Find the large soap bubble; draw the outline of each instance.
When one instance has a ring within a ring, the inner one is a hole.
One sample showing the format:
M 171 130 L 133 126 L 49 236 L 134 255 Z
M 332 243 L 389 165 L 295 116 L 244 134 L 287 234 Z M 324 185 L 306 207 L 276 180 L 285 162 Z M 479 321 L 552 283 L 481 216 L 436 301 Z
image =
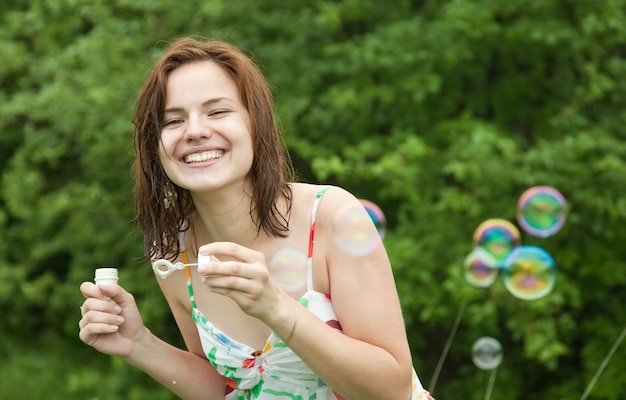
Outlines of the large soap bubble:
M 496 279 L 498 275 L 497 261 L 492 254 L 481 247 L 477 247 L 464 259 L 464 276 L 467 282 L 473 286 L 480 288 L 485 288 L 490 286 Z
M 286 247 L 280 250 L 273 255 L 268 265 L 273 277 L 282 288 L 291 293 L 298 293 L 302 291 L 306 288 L 307 260 L 307 256 L 302 252 L 293 248 Z
M 499 267 L 514 248 L 520 245 L 520 232 L 512 223 L 506 220 L 498 218 L 495 218 L 486 220 L 479 225 L 475 231 L 473 236 L 475 246 L 483 248 L 494 256 Z
M 336 244 L 346 253 L 357 256 L 362 256 L 370 253 L 376 248 L 382 244 L 382 239 L 378 230 L 373 227 L 373 221 L 371 216 L 367 209 L 361 204 L 351 206 L 341 207 L 336 210 L 333 219 L 333 236 Z
M 520 226 L 523 230 L 531 235 L 543 238 L 553 235 L 561 229 L 565 222 L 566 218 L 566 208 L 567 204 L 563 195 L 557 190 L 548 186 L 534 186 L 523 192 L 518 201 L 517 208 L 517 219 Z
M 555 284 L 556 276 L 556 272 L 554 260 L 546 251 L 539 247 L 535 246 L 524 245 L 514 249 L 505 261 L 502 270 L 502 275 L 505 286 L 511 294 L 518 298 L 525 300 L 532 300 L 541 298 L 550 292 Z

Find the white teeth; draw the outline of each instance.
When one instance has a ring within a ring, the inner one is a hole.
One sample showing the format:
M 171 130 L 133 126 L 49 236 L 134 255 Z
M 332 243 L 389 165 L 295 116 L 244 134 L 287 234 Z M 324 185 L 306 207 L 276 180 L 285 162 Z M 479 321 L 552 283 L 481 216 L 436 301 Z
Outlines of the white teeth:
M 200 153 L 191 154 L 185 157 L 184 160 L 187 163 L 203 162 L 211 160 L 218 159 L 223 155 L 223 151 L 214 150 L 208 151 Z

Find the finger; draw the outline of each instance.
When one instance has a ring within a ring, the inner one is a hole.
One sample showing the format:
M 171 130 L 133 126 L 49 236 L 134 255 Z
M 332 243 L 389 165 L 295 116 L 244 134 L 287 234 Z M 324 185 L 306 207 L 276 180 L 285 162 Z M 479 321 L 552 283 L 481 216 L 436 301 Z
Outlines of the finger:
M 118 285 L 107 285 L 98 287 L 98 289 L 102 294 L 106 298 L 112 299 L 116 303 L 123 308 L 130 307 L 136 308 L 136 303 L 133 295 L 125 290 L 124 288 Z
M 197 268 L 200 275 L 209 277 L 210 276 L 235 276 L 249 279 L 254 277 L 253 267 L 248 264 L 237 261 L 214 261 L 203 264 Z
M 119 314 L 123 309 L 116 303 L 112 302 L 108 300 L 93 298 L 87 298 L 81 307 L 81 311 L 83 316 L 90 310 L 92 310 L 110 313 Z
M 231 275 L 207 275 L 201 277 L 202 282 L 208 289 L 217 293 L 224 294 L 221 290 L 232 291 L 249 292 L 253 282 L 249 279 Z
M 84 326 L 94 323 L 98 324 L 121 325 L 125 321 L 124 317 L 118 314 L 114 313 L 105 312 L 94 310 L 86 310 L 81 320 Z
M 83 282 L 80 286 L 80 290 L 85 298 L 97 298 L 102 299 L 107 301 L 111 298 L 106 296 L 101 292 L 100 287 L 96 286 L 93 282 Z
M 222 260 L 236 260 L 246 262 L 257 262 L 263 259 L 263 254 L 233 242 L 214 242 L 209 244 L 204 245 L 199 248 L 199 253 L 205 256 L 209 256 L 211 255 L 216 256 Z
M 119 330 L 119 326 L 110 324 L 98 323 L 89 323 L 82 326 L 79 333 L 79 338 L 85 343 L 90 345 L 94 343 L 97 338 L 101 335 L 114 333 Z
M 258 300 L 262 290 L 253 289 L 257 284 L 253 281 L 230 277 L 218 277 L 214 278 L 206 278 L 206 289 L 213 293 L 231 298 L 233 300 L 244 310 L 248 308 Z

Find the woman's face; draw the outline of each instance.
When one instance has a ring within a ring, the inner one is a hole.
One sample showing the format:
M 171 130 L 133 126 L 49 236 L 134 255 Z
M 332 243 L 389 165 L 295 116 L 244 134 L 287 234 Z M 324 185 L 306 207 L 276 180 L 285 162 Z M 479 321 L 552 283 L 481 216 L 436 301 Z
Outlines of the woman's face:
M 227 187 L 242 188 L 253 161 L 253 147 L 248 113 L 241 102 L 237 86 L 228 73 L 215 63 L 210 61 L 200 61 L 181 66 L 170 73 L 167 84 L 164 119 L 161 130 L 160 160 L 169 179 L 177 185 L 194 193 L 208 192 Z

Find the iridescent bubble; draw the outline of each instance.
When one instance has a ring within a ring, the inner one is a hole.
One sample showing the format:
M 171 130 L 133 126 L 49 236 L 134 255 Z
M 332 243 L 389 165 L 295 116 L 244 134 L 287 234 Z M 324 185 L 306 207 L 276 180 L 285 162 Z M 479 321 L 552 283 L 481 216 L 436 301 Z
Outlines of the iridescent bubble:
M 382 243 L 382 239 L 373 223 L 372 219 L 364 207 L 360 204 L 357 205 L 341 208 L 335 213 L 333 220 L 333 236 L 336 244 L 344 251 L 349 254 L 357 256 L 365 255 L 371 252 Z
M 481 288 L 489 287 L 496 279 L 498 275 L 498 270 L 496 266 L 497 261 L 492 254 L 481 247 L 477 247 L 464 259 L 464 276 L 467 282 L 473 286 Z
M 498 267 L 502 263 L 511 252 L 515 248 L 520 245 L 520 234 L 518 229 L 510 222 L 503 219 L 495 218 L 486 220 L 478 226 L 474 233 L 474 243 L 476 247 L 481 247 L 490 253 L 495 257 Z
M 499 366 L 503 358 L 501 342 L 494 338 L 485 336 L 476 340 L 471 349 L 471 357 L 475 366 L 483 370 L 493 370 Z
M 503 280 L 506 288 L 516 297 L 525 300 L 532 300 L 541 298 L 550 292 L 555 284 L 556 276 L 555 264 L 553 258 L 544 250 L 541 247 L 525 245 L 514 249 L 504 263 L 502 270 Z
M 567 204 L 563 195 L 557 190 L 548 186 L 536 186 L 530 188 L 523 192 L 518 201 L 517 208 L 517 219 L 520 226 L 523 230 L 531 235 L 544 238 L 552 235 L 559 231 L 565 223 L 566 217 L 566 208 Z
M 378 205 L 368 200 L 362 199 L 359 200 L 367 212 L 375 226 L 381 238 L 384 238 L 386 231 L 386 219 L 384 214 Z
M 293 248 L 284 248 L 275 253 L 270 260 L 269 266 L 273 279 L 286 291 L 292 293 L 298 293 L 306 288 L 307 261 L 307 257 L 304 253 Z

